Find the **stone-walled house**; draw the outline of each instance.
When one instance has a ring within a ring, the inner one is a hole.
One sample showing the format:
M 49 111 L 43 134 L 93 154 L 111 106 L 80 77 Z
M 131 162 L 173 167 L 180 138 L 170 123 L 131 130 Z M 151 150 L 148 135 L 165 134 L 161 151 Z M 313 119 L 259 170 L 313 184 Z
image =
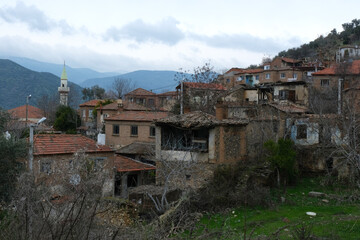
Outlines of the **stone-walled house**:
M 155 183 L 155 166 L 153 165 L 136 160 L 121 155 L 117 155 L 115 159 L 114 165 L 116 170 L 115 183 L 115 196 L 120 196 L 124 198 L 128 197 L 128 190 L 137 187 L 141 185 L 147 185 Z
M 106 145 L 116 149 L 120 148 L 135 142 L 155 142 L 155 126 L 152 122 L 156 119 L 161 118 L 168 116 L 167 112 L 138 111 L 137 111 L 125 111 L 116 115 L 106 118 L 105 119 L 105 123 Z
M 39 184 L 42 183 L 50 187 L 52 192 L 61 195 L 64 190 L 64 183 L 70 183 L 76 185 L 81 179 L 81 171 L 79 172 L 77 167 L 81 165 L 84 160 L 89 168 L 91 165 L 92 171 L 102 171 L 104 181 L 102 189 L 104 196 L 112 196 L 114 192 L 114 162 L 115 156 L 114 151 L 107 146 L 103 145 L 99 145 L 93 140 L 81 135 L 59 134 L 39 134 L 34 136 L 33 165 L 33 170 L 35 178 L 35 182 Z M 84 157 L 79 156 L 84 153 Z

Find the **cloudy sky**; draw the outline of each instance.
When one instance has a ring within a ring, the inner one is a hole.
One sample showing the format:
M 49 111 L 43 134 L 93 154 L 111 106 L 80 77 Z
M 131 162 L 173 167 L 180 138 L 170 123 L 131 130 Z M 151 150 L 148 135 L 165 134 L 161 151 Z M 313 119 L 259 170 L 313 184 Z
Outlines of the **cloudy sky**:
M 304 0 L 300 1 L 278 0 L 245 0 L 126 0 L 27 0 L 20 1 L 0 0 L 0 56 L 12 56 L 25 57 L 53 63 L 62 63 L 65 59 L 67 64 L 73 67 L 86 67 L 101 71 L 129 71 L 142 69 L 153 70 L 165 70 L 192 69 L 209 61 L 218 71 L 234 67 L 246 67 L 251 64 L 258 64 L 264 56 L 275 56 L 279 51 L 299 46 L 329 32 L 334 28 L 341 32 L 341 24 L 359 18 L 360 0 Z

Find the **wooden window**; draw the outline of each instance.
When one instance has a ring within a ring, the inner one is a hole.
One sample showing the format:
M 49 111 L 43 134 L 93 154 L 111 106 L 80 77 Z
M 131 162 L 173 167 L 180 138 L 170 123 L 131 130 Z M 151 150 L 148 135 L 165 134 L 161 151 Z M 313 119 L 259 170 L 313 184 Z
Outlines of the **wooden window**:
M 131 128 L 131 136 L 137 136 L 138 134 L 138 126 L 136 125 L 132 125 Z
M 301 125 L 297 125 L 297 134 L 296 139 L 307 139 L 307 125 L 305 124 L 299 124 Z
M 283 79 L 285 78 L 286 74 L 284 73 L 280 73 L 280 78 Z
M 52 173 L 51 172 L 51 162 L 41 162 L 40 171 L 41 172 L 48 174 Z
M 150 137 L 155 137 L 156 132 L 155 127 L 151 126 L 150 127 L 150 135 L 149 133 Z
M 329 86 L 329 79 L 321 79 L 321 85 L 322 87 L 326 87 Z
M 113 125 L 113 135 L 119 135 L 119 126 L 120 125 L 117 124 Z
M 265 78 L 268 79 L 270 79 L 270 73 L 266 73 L 268 74 L 265 74 Z

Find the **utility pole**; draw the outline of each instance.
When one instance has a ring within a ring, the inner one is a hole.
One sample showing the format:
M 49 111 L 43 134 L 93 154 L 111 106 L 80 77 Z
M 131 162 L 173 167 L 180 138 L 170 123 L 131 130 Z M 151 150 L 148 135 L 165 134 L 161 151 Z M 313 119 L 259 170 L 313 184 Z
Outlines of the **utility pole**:
M 26 128 L 28 125 L 28 111 L 29 99 L 31 98 L 31 94 L 27 96 L 26 99 Z
M 182 79 L 180 85 L 181 83 L 181 92 L 180 107 L 180 113 L 181 115 L 185 112 L 183 110 L 184 106 L 182 105 L 184 105 L 183 101 L 184 103 L 183 88 L 183 81 Z

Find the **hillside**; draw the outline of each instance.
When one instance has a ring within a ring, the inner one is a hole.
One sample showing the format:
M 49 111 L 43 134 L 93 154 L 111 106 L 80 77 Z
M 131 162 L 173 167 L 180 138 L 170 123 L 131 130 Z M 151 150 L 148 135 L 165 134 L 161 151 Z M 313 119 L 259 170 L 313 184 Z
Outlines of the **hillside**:
M 63 65 L 37 61 L 32 59 L 20 57 L 6 57 L 4 58 L 9 59 L 18 64 L 24 67 L 34 71 L 41 72 L 48 72 L 60 77 L 62 71 Z M 78 84 L 88 79 L 93 78 L 99 78 L 117 75 L 120 73 L 110 72 L 103 72 L 105 73 L 95 71 L 91 69 L 85 68 L 73 68 L 66 66 L 68 78 L 71 81 Z
M 90 87 L 94 85 L 98 85 L 106 89 L 110 89 L 114 79 L 119 78 L 131 79 L 135 83 L 137 87 L 140 87 L 148 90 L 152 90 L 155 92 L 162 92 L 166 90 L 173 91 L 177 84 L 174 80 L 174 77 L 176 73 L 175 71 L 158 71 L 141 70 L 119 75 L 110 77 L 89 79 L 79 84 L 83 87 Z
M 26 104 L 26 98 L 30 93 L 32 96 L 30 104 L 35 106 L 39 98 L 43 95 L 52 95 L 57 94 L 57 89 L 60 83 L 60 78 L 51 73 L 41 72 L 36 72 L 23 67 L 18 64 L 6 59 L 0 59 L 0 107 L 7 109 L 14 108 Z M 74 105 L 78 105 L 80 100 L 79 95 L 81 98 L 81 87 L 76 84 L 69 82 L 70 91 L 74 100 Z
M 313 41 L 302 45 L 299 47 L 286 50 L 279 53 L 278 56 L 287 57 L 298 59 L 309 58 L 313 60 L 327 61 L 331 61 L 335 59 L 335 53 L 338 48 L 343 45 L 359 45 L 360 41 L 360 19 L 355 19 L 351 22 L 342 24 L 343 31 L 337 33 L 336 29 L 331 30 L 327 36 L 322 36 L 322 35 Z

